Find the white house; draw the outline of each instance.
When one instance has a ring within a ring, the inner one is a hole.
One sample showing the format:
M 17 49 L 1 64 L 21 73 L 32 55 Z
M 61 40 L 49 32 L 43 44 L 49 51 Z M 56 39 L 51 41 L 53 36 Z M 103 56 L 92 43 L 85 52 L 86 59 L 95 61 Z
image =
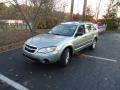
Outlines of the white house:
M 0 20 L 1 21 L 9 25 L 19 24 L 23 24 L 25 22 L 22 20 Z

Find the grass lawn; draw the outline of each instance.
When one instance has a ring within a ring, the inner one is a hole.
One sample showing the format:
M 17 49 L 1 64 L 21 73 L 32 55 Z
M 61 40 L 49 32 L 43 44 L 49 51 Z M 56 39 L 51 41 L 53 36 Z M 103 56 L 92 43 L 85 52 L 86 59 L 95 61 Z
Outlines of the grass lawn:
M 33 35 L 30 31 L 21 30 L 19 31 L 14 30 L 8 31 L 1 31 L 0 34 L 0 52 L 3 51 L 9 50 L 14 48 L 21 47 L 26 40 L 31 37 L 38 34 L 44 33 L 48 31 L 47 29 L 39 29 L 41 30 L 37 30 L 36 34 Z

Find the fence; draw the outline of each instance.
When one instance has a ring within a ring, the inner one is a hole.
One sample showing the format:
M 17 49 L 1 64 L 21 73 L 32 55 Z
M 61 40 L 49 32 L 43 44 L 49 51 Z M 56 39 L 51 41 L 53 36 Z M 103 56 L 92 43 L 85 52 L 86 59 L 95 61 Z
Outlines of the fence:
M 28 25 L 23 23 L 24 24 L 9 24 L 11 25 L 7 24 L 0 24 L 0 31 L 13 30 L 28 30 L 29 29 Z

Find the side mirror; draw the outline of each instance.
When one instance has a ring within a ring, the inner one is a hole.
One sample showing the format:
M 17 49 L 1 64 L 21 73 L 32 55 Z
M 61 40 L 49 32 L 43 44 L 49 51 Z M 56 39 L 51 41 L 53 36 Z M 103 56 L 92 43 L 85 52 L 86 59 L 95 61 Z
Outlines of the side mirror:
M 77 34 L 76 32 L 75 37 L 83 35 L 83 33 L 81 32 L 78 33 Z

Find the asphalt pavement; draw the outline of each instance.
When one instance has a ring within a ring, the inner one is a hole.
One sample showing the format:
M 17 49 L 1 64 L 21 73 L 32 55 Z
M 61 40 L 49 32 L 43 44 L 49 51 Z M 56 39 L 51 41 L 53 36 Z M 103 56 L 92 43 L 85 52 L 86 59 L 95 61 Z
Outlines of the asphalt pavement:
M 2 53 L 0 53 L 0 76 L 3 80 L 0 79 L 0 90 L 17 90 L 18 87 L 25 88 L 24 90 L 74 90 L 120 90 L 120 34 L 118 33 L 114 33 L 108 32 L 101 35 L 100 36 L 97 44 L 97 48 L 93 51 L 92 51 L 88 49 L 83 50 L 73 56 L 72 60 L 69 63 L 67 67 L 63 68 L 61 67 L 57 64 L 53 64 L 47 65 L 40 63 L 32 62 L 28 59 L 22 56 L 22 50 L 21 48 Z

